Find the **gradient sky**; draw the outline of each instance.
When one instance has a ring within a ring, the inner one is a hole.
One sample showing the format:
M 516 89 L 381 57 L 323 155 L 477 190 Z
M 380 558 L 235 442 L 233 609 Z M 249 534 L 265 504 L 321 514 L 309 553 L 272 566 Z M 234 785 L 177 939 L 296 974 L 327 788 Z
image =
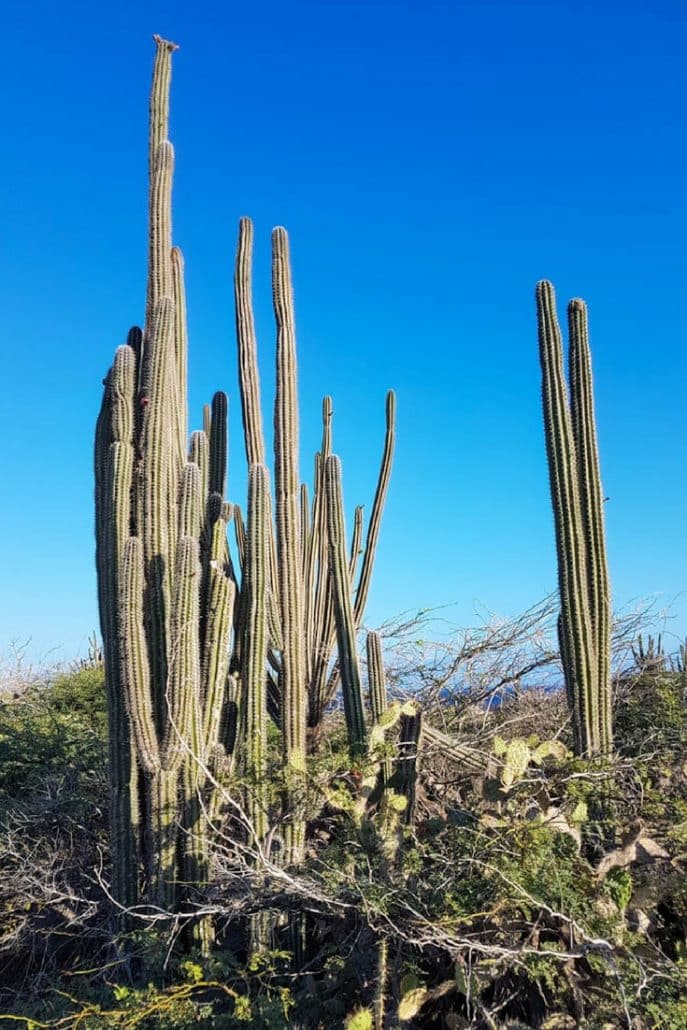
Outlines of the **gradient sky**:
M 556 284 L 560 305 L 577 294 L 589 302 L 612 583 L 618 607 L 649 596 L 670 613 L 671 645 L 687 631 L 686 487 L 687 419 L 686 82 L 687 8 L 683 2 L 556 0 L 544 3 L 320 2 L 49 4 L 40 1 L 4 9 L 0 88 L 5 101 L 0 148 L 2 363 L 0 407 L 4 447 L 0 512 L 0 650 L 30 637 L 32 657 L 73 658 L 97 623 L 93 554 L 91 449 L 103 376 L 129 325 L 142 319 L 145 277 L 147 101 L 155 31 L 182 44 L 174 60 L 171 137 L 176 149 L 175 240 L 185 252 L 189 306 L 192 425 L 215 388 L 230 394 L 230 498 L 243 502 L 245 488 L 233 329 L 232 264 L 238 217 L 248 213 L 256 223 L 255 285 L 265 404 L 271 405 L 274 336 L 269 291 L 269 232 L 276 223 L 288 227 L 292 247 L 299 346 L 303 473 L 319 439 L 319 398 L 333 394 L 335 450 L 343 457 L 345 502 L 370 505 L 382 439 L 385 389 L 398 393 L 398 448 L 368 613 L 370 625 L 404 610 L 452 603 L 446 617 L 469 624 L 477 610 L 513 616 L 556 586 L 555 555 L 540 407 L 533 285 L 544 276 Z

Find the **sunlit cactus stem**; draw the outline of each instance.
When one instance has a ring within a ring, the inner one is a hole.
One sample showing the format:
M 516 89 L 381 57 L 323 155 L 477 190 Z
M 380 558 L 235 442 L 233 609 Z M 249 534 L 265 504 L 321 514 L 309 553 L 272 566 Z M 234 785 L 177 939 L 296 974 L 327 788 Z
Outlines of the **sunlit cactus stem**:
M 382 654 L 381 639 L 378 633 L 372 631 L 367 633 L 366 644 L 368 671 L 369 695 L 373 726 L 379 726 L 387 709 L 387 698 L 385 676 Z M 385 755 L 381 764 L 381 775 L 383 784 L 388 784 L 392 774 L 392 765 L 390 756 Z
M 350 747 L 354 753 L 360 752 L 365 745 L 366 734 L 356 641 L 356 630 L 351 593 L 345 537 L 340 460 L 336 455 L 331 455 L 326 462 L 325 473 L 331 577 L 335 614 L 339 664 L 341 675 L 345 713 Z
M 594 412 L 586 308 L 582 301 L 574 300 L 569 304 L 570 358 L 570 399 L 564 371 L 562 338 L 557 318 L 554 289 L 548 281 L 541 281 L 536 288 L 544 422 L 556 540 L 561 610 L 558 631 L 567 692 L 572 713 L 575 744 L 578 754 L 589 757 L 608 755 L 612 748 L 610 656 L 610 603 L 603 517 L 603 494 L 600 478 Z
M 251 465 L 249 475 L 247 551 L 244 576 L 246 596 L 245 637 L 243 675 L 243 687 L 246 724 L 245 733 L 245 746 L 248 800 L 247 809 L 255 846 L 262 846 L 267 829 L 266 810 L 267 714 L 266 695 L 267 635 L 267 599 L 269 511 L 267 470 L 261 465 Z
M 126 346 L 119 348 L 108 376 L 96 434 L 96 536 L 101 625 L 104 643 L 109 708 L 112 798 L 112 889 L 117 901 L 129 907 L 142 898 L 174 913 L 183 883 L 186 896 L 207 880 L 208 859 L 207 822 L 204 811 L 208 765 L 218 750 L 236 588 L 228 559 L 222 492 L 226 482 L 226 397 L 214 396 L 210 437 L 196 433 L 186 462 L 186 331 L 182 257 L 171 241 L 172 148 L 167 138 L 171 45 L 158 37 L 150 109 L 150 152 L 149 255 L 145 330 L 131 330 Z M 205 949 L 211 937 L 208 924 L 198 924 L 197 939 Z
M 305 771 L 305 737 L 307 697 L 305 679 L 305 660 L 303 628 L 303 587 L 301 573 L 299 532 L 298 411 L 294 312 L 287 235 L 283 228 L 276 228 L 272 235 L 272 271 L 273 301 L 277 331 L 277 360 L 274 423 L 276 522 L 276 547 L 281 625 L 283 639 L 280 674 L 281 711 L 283 746 L 287 774 L 295 784 L 288 803 L 290 817 L 286 827 L 286 862 L 292 864 L 302 861 L 305 842 L 305 817 L 301 805 L 296 799 L 301 790 L 298 780 Z
M 587 305 L 580 299 L 572 299 L 568 306 L 569 348 L 569 374 L 572 422 L 576 450 L 581 513 L 585 536 L 589 608 L 596 658 L 599 698 L 600 752 L 608 755 L 613 747 L 612 730 L 611 647 L 611 604 L 604 521 L 604 495 L 601 480 L 594 403 L 591 355 L 589 341 Z

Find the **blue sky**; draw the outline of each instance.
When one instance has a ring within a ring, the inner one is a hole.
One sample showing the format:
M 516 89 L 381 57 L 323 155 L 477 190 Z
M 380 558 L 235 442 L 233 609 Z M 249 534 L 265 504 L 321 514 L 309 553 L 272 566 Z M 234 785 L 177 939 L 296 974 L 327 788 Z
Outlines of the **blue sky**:
M 176 149 L 175 240 L 185 252 L 190 313 L 192 425 L 215 388 L 230 393 L 232 500 L 243 500 L 245 485 L 236 382 L 231 276 L 237 219 L 246 213 L 256 221 L 256 301 L 266 404 L 271 404 L 273 332 L 269 292 L 269 232 L 274 224 L 285 224 L 291 236 L 298 324 L 304 473 L 318 442 L 321 394 L 334 395 L 336 449 L 343 459 L 346 503 L 371 502 L 382 435 L 385 390 L 398 391 L 398 451 L 368 613 L 373 624 L 405 609 L 453 603 L 448 616 L 469 623 L 476 609 L 512 616 L 555 586 L 555 555 L 540 409 L 533 285 L 544 276 L 555 282 L 561 304 L 577 294 L 589 302 L 612 583 L 617 606 L 651 595 L 672 612 L 670 634 L 687 633 L 686 487 L 687 275 L 685 4 L 676 2 L 426 2 L 190 4 L 47 5 L 41 1 L 5 10 L 0 87 L 5 98 L 0 167 L 2 362 L 0 409 L 4 446 L 0 521 L 0 649 L 31 637 L 31 655 L 75 656 L 97 623 L 93 561 L 91 445 L 103 376 L 129 325 L 140 320 L 144 301 L 147 107 L 154 31 L 176 40 L 171 136 Z

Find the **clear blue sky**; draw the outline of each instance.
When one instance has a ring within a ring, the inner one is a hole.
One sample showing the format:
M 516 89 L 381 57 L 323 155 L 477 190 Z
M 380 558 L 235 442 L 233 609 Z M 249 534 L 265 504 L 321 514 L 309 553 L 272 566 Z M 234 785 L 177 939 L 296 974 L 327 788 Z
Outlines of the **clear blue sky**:
M 231 276 L 237 219 L 249 213 L 257 223 L 256 286 L 264 387 L 272 386 L 273 334 L 269 293 L 269 232 L 284 223 L 291 235 L 299 335 L 304 472 L 319 436 L 319 397 L 331 391 L 335 405 L 335 446 L 343 459 L 346 503 L 371 502 L 388 386 L 399 393 L 398 451 L 369 610 L 372 624 L 404 609 L 456 602 L 451 617 L 466 623 L 477 606 L 508 615 L 532 604 L 555 586 L 555 557 L 541 419 L 533 291 L 537 278 L 553 279 L 561 302 L 583 295 L 590 309 L 612 581 L 618 606 L 655 593 L 675 614 L 671 631 L 687 633 L 687 564 L 685 542 L 687 423 L 687 269 L 685 3 L 660 0 L 513 2 L 319 2 L 48 4 L 40 1 L 5 8 L 0 87 L 4 101 L 0 167 L 2 331 L 1 417 L 4 444 L 0 514 L 0 651 L 13 639 L 31 638 L 34 656 L 59 646 L 62 659 L 79 652 L 97 621 L 93 564 L 91 446 L 103 375 L 128 326 L 142 318 L 145 266 L 147 100 L 155 32 L 176 40 L 171 137 L 176 148 L 175 239 L 185 252 L 190 313 L 192 423 L 215 388 L 227 389 L 233 414 L 229 495 L 243 501 L 245 481 L 236 383 Z

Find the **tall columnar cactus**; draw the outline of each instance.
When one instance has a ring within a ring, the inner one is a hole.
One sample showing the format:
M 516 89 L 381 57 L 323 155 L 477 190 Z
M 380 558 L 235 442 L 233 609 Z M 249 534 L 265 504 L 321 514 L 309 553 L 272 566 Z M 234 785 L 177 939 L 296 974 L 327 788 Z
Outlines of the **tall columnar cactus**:
M 360 751 L 366 743 L 366 729 L 363 708 L 359 665 L 356 642 L 356 631 L 350 587 L 349 568 L 346 551 L 340 462 L 337 456 L 331 455 L 327 458 L 325 470 L 326 492 L 326 504 L 328 519 L 329 557 L 339 660 L 343 690 L 344 708 L 350 745 L 354 752 Z
M 602 491 L 596 435 L 586 306 L 582 300 L 572 300 L 568 306 L 570 395 L 564 373 L 562 339 L 556 313 L 555 295 L 552 284 L 544 280 L 536 287 L 544 422 L 555 525 L 561 607 L 559 637 L 567 691 L 573 718 L 576 752 L 591 757 L 610 754 L 612 747 L 610 656 L 610 597 L 605 544 Z
M 307 723 L 316 730 L 337 683 L 338 667 L 331 667 L 342 596 L 349 599 L 345 629 L 339 633 L 343 682 L 353 748 L 366 739 L 359 680 L 352 690 L 350 668 L 367 594 L 391 467 L 394 437 L 394 397 L 388 394 L 384 453 L 364 549 L 362 508 L 355 511 L 351 549 L 346 555 L 338 467 L 327 498 L 327 468 L 331 453 L 331 399 L 324 400 L 322 449 L 316 457 L 312 504 L 298 474 L 298 410 L 294 316 L 287 235 L 277 228 L 272 237 L 273 300 L 277 329 L 273 501 L 266 471 L 251 287 L 252 226 L 241 220 L 235 283 L 241 393 L 246 451 L 250 471 L 247 533 L 238 507 L 225 501 L 227 462 L 227 397 L 218 392 L 203 413 L 203 429 L 192 433 L 187 449 L 187 333 L 182 254 L 172 243 L 171 199 L 174 153 L 167 137 L 172 44 L 157 37 L 150 108 L 148 266 L 144 330 L 133 327 L 107 375 L 95 446 L 97 570 L 109 709 L 113 891 L 125 907 L 142 899 L 172 909 L 181 898 L 192 904 L 195 887 L 208 880 L 212 821 L 221 816 L 216 776 L 238 762 L 247 777 L 246 805 L 257 844 L 269 840 L 265 715 L 269 711 L 280 725 L 286 786 L 284 858 L 287 865 L 302 861 L 305 843 L 304 779 Z M 239 570 L 230 557 L 226 525 L 234 520 Z M 199 922 L 195 936 L 205 948 L 212 937 L 207 923 Z M 362 562 L 354 602 L 351 595 L 360 557 Z
M 308 512 L 308 493 L 301 483 L 299 495 L 299 522 L 288 539 L 297 539 L 300 558 L 301 635 L 304 642 L 304 679 L 306 686 L 307 724 L 311 742 L 316 744 L 325 710 L 338 685 L 338 668 L 330 665 L 336 639 L 334 612 L 329 586 L 329 554 L 325 484 L 325 463 L 331 452 L 332 400 L 325 397 L 322 412 L 323 429 L 321 450 L 316 454 L 312 501 Z M 251 275 L 253 227 L 246 217 L 240 223 L 234 277 L 240 389 L 247 464 L 265 462 L 256 338 L 252 302 Z M 288 263 L 288 244 L 284 230 L 278 228 L 273 235 L 273 287 L 275 312 L 277 319 L 277 374 L 275 410 L 275 491 L 280 498 L 277 473 L 279 466 L 297 471 L 298 461 L 282 452 L 277 456 L 278 437 L 292 449 L 297 438 L 298 410 L 296 396 L 296 372 L 293 310 Z M 362 509 L 356 509 L 349 567 L 351 582 L 355 579 L 361 557 L 354 601 L 355 627 L 360 628 L 367 599 L 392 466 L 395 436 L 395 396 L 390 390 L 386 402 L 386 430 L 379 475 L 363 548 Z M 281 595 L 286 568 L 281 560 L 277 570 L 277 542 L 274 536 L 270 542 L 270 570 L 268 614 L 273 665 L 279 666 L 279 653 L 285 645 Z M 280 708 L 279 682 L 273 681 L 270 688 L 270 710 Z M 289 734 L 302 741 L 301 714 L 296 723 L 288 716 Z M 293 475 L 289 482 L 290 512 L 293 520 Z
M 325 708 L 337 688 L 337 671 L 331 661 L 336 642 L 335 609 L 330 581 L 330 525 L 326 492 L 326 465 L 331 452 L 332 401 L 326 396 L 322 409 L 322 446 L 316 457 L 312 502 L 298 474 L 298 410 L 294 312 L 287 235 L 280 227 L 272 235 L 272 291 L 277 331 L 274 453 L 275 518 L 267 549 L 267 592 L 268 645 L 267 704 L 282 733 L 284 763 L 288 785 L 285 855 L 287 863 L 298 862 L 303 854 L 305 821 L 299 802 L 306 759 L 306 723 L 310 733 L 310 746 L 316 744 Z M 240 223 L 234 278 L 240 389 L 246 454 L 249 466 L 265 463 L 265 452 L 251 283 L 253 228 L 245 217 Z M 393 457 L 395 401 L 392 392 L 387 397 L 387 424 L 382 463 L 364 549 L 361 545 L 363 529 L 362 508 L 355 511 L 351 550 L 345 561 L 348 585 L 354 582 L 362 551 L 362 560 L 352 615 L 357 629 L 363 617 Z M 243 548 L 240 520 L 236 520 L 240 552 Z
M 267 617 L 267 581 L 269 526 L 269 488 L 267 471 L 263 465 L 250 465 L 249 478 L 247 549 L 245 581 L 246 606 L 245 627 L 245 646 L 243 670 L 243 693 L 245 700 L 245 737 L 246 771 L 248 775 L 248 813 L 257 844 L 262 845 L 267 829 L 266 767 L 267 759 L 267 734 L 266 669 L 268 640 Z
M 171 908 L 176 902 L 176 883 L 207 880 L 206 817 L 201 795 L 219 738 L 236 589 L 228 554 L 223 496 L 226 476 L 226 396 L 217 393 L 213 402 L 211 435 L 195 434 L 186 460 L 186 336 L 182 257 L 171 241 L 172 147 L 167 138 L 169 84 L 174 46 L 158 37 L 150 109 L 150 152 L 149 259 L 145 330 L 132 329 L 126 345 L 119 348 L 106 381 L 95 446 L 97 567 L 110 720 L 110 771 L 112 786 L 113 891 L 125 906 L 136 902 L 140 885 L 145 885 L 144 897 Z
M 299 442 L 297 408 L 297 379 L 293 301 L 287 236 L 283 228 L 276 228 L 272 236 L 272 278 L 274 311 L 277 327 L 277 387 L 274 412 L 274 425 L 276 520 L 276 543 L 282 647 L 279 684 L 282 702 L 281 717 L 284 755 L 287 774 L 296 778 L 305 772 L 306 717 L 305 662 L 303 627 L 303 585 L 301 572 L 298 456 Z M 301 860 L 305 843 L 305 821 L 299 805 L 290 797 L 290 818 L 287 824 L 286 855 L 288 864 Z

